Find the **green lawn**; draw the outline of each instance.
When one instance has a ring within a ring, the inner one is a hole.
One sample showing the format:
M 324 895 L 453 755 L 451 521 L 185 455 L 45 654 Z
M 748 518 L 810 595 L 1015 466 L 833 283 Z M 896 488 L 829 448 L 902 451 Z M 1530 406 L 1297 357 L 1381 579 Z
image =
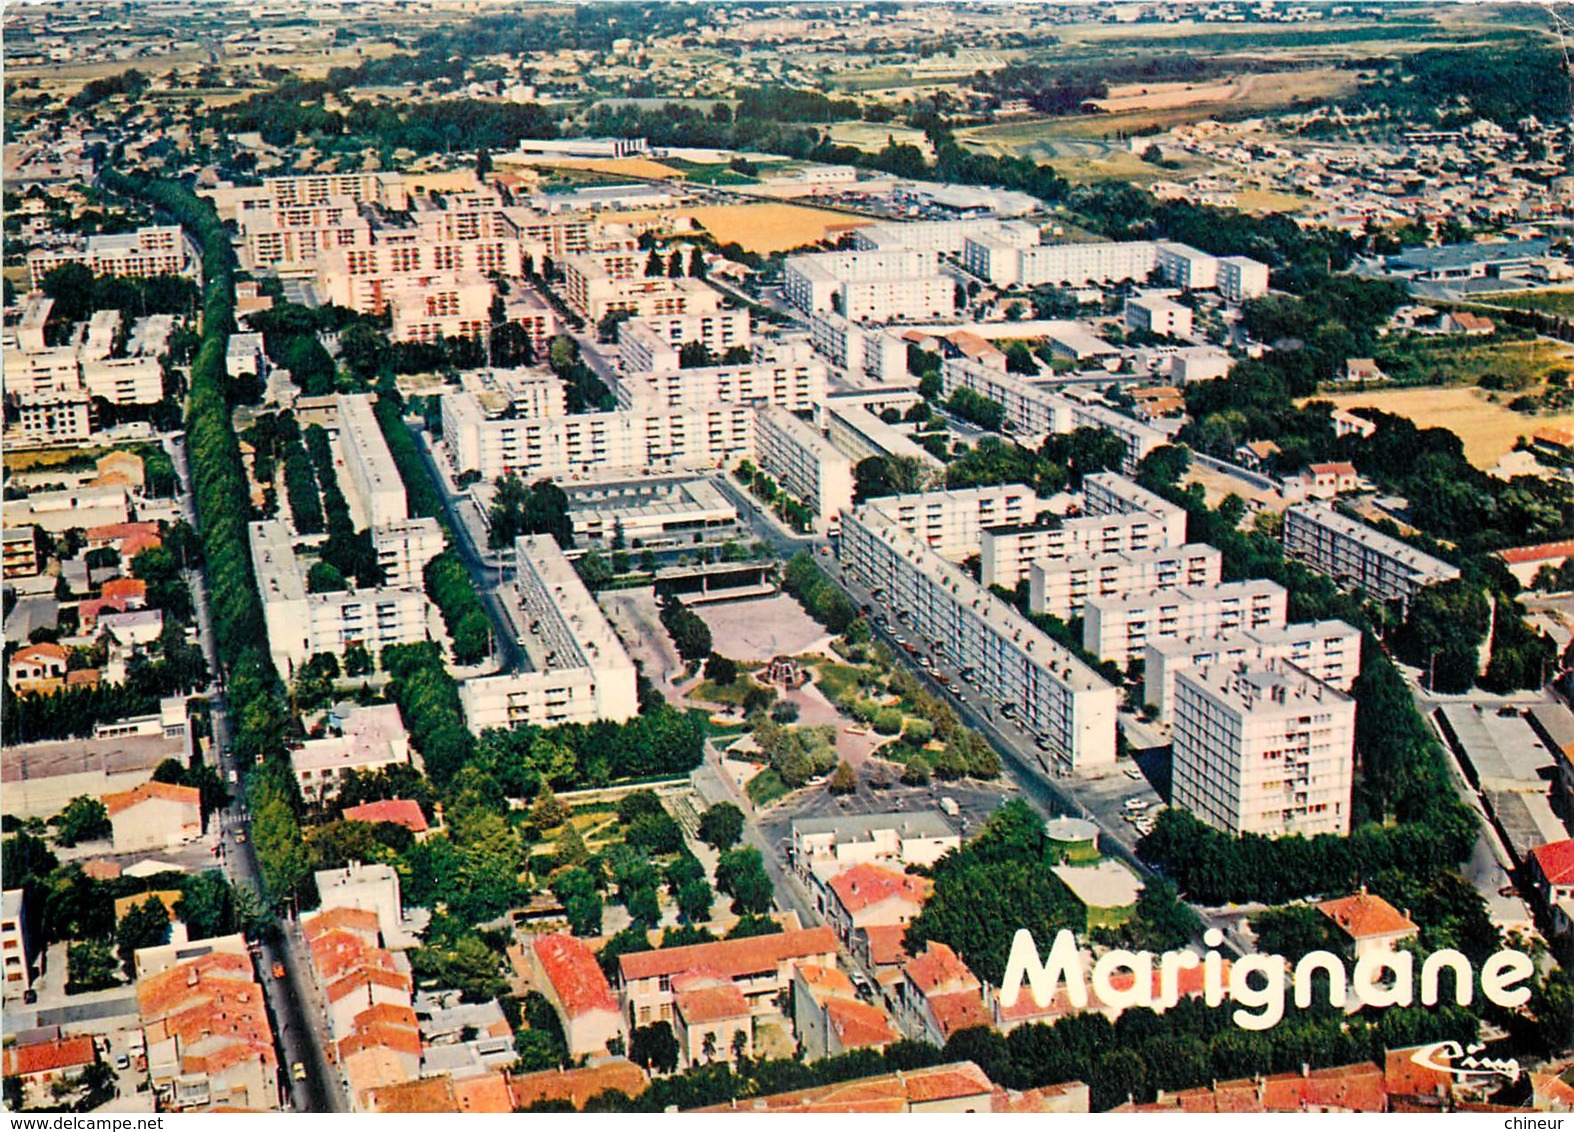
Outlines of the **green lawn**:
M 843 695 L 857 690 L 861 680 L 872 675 L 872 669 L 828 661 L 819 661 L 813 664 L 818 674 L 818 683 L 823 694 L 833 703 L 838 702 Z
M 756 806 L 763 807 L 792 792 L 774 769 L 768 768 L 749 781 L 745 792 Z

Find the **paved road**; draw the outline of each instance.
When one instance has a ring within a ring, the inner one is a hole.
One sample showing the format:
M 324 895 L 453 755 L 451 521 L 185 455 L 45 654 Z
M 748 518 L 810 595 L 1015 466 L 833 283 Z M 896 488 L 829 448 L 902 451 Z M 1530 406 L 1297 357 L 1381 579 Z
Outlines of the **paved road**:
M 295 1111 L 345 1112 L 344 1094 L 324 1055 L 326 1012 L 320 1006 L 312 1007 L 314 989 L 298 949 L 298 928 L 292 918 L 281 921 L 280 941 L 265 940 L 253 946 L 253 955 L 273 1019 L 281 1053 L 280 1086 Z M 230 883 L 262 892 L 260 872 L 250 838 L 244 838 L 250 820 L 242 789 L 231 785 L 232 803 L 210 819 L 221 828 L 222 864 Z M 221 681 L 209 694 L 213 748 L 219 773 L 229 782 L 232 771 L 239 780 L 244 769 L 232 752 L 232 727 Z M 205 577 L 198 570 L 187 571 L 203 651 L 213 672 L 220 672 Z M 177 472 L 190 489 L 183 444 L 170 450 Z M 189 493 L 181 499 L 189 521 L 196 518 Z M 274 962 L 283 962 L 287 977 L 275 980 L 272 975 Z M 291 1068 L 299 1062 L 305 1069 L 305 1081 L 296 1081 Z
M 805 927 L 817 926 L 822 921 L 797 878 L 789 873 L 776 846 L 771 845 L 759 823 L 754 805 L 747 795 L 721 767 L 721 753 L 707 740 L 704 764 L 694 772 L 693 781 L 700 796 L 709 806 L 730 799 L 745 815 L 743 840 L 761 853 L 765 869 L 771 880 L 777 904 L 787 910 L 796 912 Z

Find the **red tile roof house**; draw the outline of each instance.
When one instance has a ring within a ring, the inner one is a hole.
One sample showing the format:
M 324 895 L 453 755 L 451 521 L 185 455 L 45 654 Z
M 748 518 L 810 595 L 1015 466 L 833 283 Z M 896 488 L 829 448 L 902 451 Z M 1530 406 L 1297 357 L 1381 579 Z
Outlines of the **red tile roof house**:
M 1350 942 L 1356 959 L 1374 950 L 1391 950 L 1398 942 L 1418 934 L 1418 926 L 1381 897 L 1366 892 L 1364 887 L 1361 892 L 1345 898 L 1323 902 L 1316 908 L 1331 920 L 1336 929 Z
M 837 946 L 833 931 L 827 926 L 736 940 L 722 941 L 619 956 L 619 983 L 625 1006 L 625 1016 L 631 1028 L 672 1019 L 676 995 L 672 983 L 674 976 L 697 970 L 710 971 L 733 982 L 742 993 L 754 1017 L 779 1016 L 778 997 L 789 988 L 794 968 L 802 962 L 828 967 L 836 963 Z
M 49 1089 L 56 1083 L 78 1080 L 88 1066 L 98 1060 L 95 1044 L 90 1036 L 51 1039 L 25 1046 L 7 1045 L 3 1052 L 3 1075 L 6 1079 L 21 1078 L 25 1105 L 55 1103 Z
M 424 840 L 429 832 L 428 824 L 418 802 L 406 799 L 387 799 L 347 808 L 342 813 L 343 820 L 363 822 L 370 824 L 390 823 L 402 826 L 414 834 L 417 841 Z
M 200 792 L 196 788 L 149 781 L 129 791 L 102 796 L 101 800 L 107 810 L 112 829 L 114 850 L 118 852 L 168 848 L 197 840 L 202 834 Z
M 809 1062 L 862 1048 L 883 1049 L 898 1037 L 883 1009 L 859 999 L 851 981 L 841 969 L 801 963 L 794 973 L 792 992 L 794 1026 L 804 1059 Z
M 895 986 L 897 1015 L 907 1021 L 903 1028 L 910 1032 L 921 1029 L 923 1040 L 942 1047 L 952 1034 L 977 1026 L 990 1026 L 991 1019 L 983 1000 L 981 983 L 949 946 L 930 940 L 924 952 L 909 962 L 903 970 L 903 980 Z
M 855 929 L 873 925 L 905 925 L 918 915 L 933 889 L 933 882 L 927 879 L 898 872 L 864 862 L 845 870 L 824 883 L 827 919 L 842 943 L 849 944 Z
M 11 688 L 19 694 L 34 691 L 45 693 L 52 692 L 65 677 L 67 669 L 68 653 L 62 646 L 51 642 L 43 642 L 21 648 L 11 658 L 7 667 L 7 681 Z
M 165 1111 L 183 1111 L 221 1104 L 265 1110 L 278 1106 L 278 1061 L 262 989 L 256 982 L 249 956 L 215 951 L 142 978 L 136 988 L 152 1085 Z
M 1530 880 L 1552 924 L 1555 934 L 1566 935 L 1574 931 L 1574 839 L 1567 839 L 1536 847 L 1531 850 L 1526 861 Z
M 849 1113 L 991 1113 L 997 1089 L 975 1062 L 956 1063 L 818 1086 L 792 1092 L 737 1099 L 724 1104 L 691 1110 L 698 1112 Z
M 529 953 L 536 984 L 556 1011 L 562 1024 L 570 1056 L 606 1056 L 610 1043 L 626 1040 L 626 1031 L 617 1001 L 593 953 L 583 942 L 569 935 L 556 934 L 536 937 L 531 943 Z
M 741 1056 L 752 1056 L 753 1015 L 749 1004 L 736 984 L 717 973 L 696 969 L 672 976 L 671 984 L 675 994 L 672 1027 L 678 1039 L 682 1067 L 735 1061 Z

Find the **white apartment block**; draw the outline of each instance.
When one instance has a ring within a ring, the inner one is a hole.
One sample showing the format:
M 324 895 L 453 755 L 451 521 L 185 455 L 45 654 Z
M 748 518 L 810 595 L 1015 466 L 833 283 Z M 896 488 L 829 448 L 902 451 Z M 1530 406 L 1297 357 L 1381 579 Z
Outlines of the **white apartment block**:
M 935 491 L 882 497 L 872 502 L 886 521 L 895 525 L 936 554 L 953 561 L 960 561 L 978 550 L 981 534 L 990 528 L 1016 526 L 1033 520 L 1041 504 L 1033 488 L 1018 483 L 944 491 Z
M 516 577 L 504 599 L 521 622 L 515 626 L 529 666 L 527 671 L 465 680 L 460 686 L 460 698 L 469 727 L 476 735 L 491 727 L 554 726 L 605 719 L 621 723 L 638 713 L 635 666 L 587 589 L 552 536 L 525 536 L 515 541 Z
M 518 241 L 498 238 L 463 241 L 421 241 L 379 242 L 364 246 L 341 245 L 321 252 L 314 260 L 315 288 L 324 301 L 365 313 L 382 313 L 394 293 L 404 287 L 438 284 L 460 277 L 501 275 L 518 277 L 522 272 L 522 249 Z
M 563 292 L 568 304 L 593 323 L 598 323 L 610 313 L 630 311 L 638 318 L 651 319 L 675 315 L 713 313 L 721 309 L 721 294 L 700 279 L 644 275 L 645 257 L 635 249 L 570 255 L 563 260 Z
M 863 327 L 833 312 L 822 312 L 809 316 L 810 331 L 812 347 L 833 365 L 854 377 L 865 376 L 881 381 L 899 381 L 907 378 L 907 343 L 886 327 Z
M 1029 598 L 1031 610 L 1066 620 L 1079 615 L 1086 601 L 1092 598 L 1120 598 L 1137 592 L 1215 586 L 1221 583 L 1222 554 L 1207 544 L 1193 543 L 1175 547 L 1112 554 L 1098 552 L 1054 560 L 1033 562 L 1029 571 Z
M 547 368 L 527 368 L 467 371 L 459 375 L 462 390 L 475 395 L 483 411 L 490 414 L 529 418 L 563 416 L 566 412 L 566 396 L 562 381 Z
M 360 645 L 375 655 L 388 645 L 416 643 L 427 639 L 427 601 L 420 589 L 388 587 L 327 593 L 308 593 L 305 574 L 285 524 L 272 519 L 249 524 L 249 539 L 254 568 L 261 594 L 268 642 L 276 667 L 286 676 L 315 653 L 329 653 L 342 658 L 349 646 Z
M 359 501 L 368 525 L 374 528 L 404 521 L 408 516 L 405 488 L 372 407 L 372 394 L 345 395 L 336 397 L 337 429 L 351 488 Z
M 1127 299 L 1124 310 L 1124 319 L 1127 329 L 1133 331 L 1143 331 L 1157 335 L 1176 337 L 1187 337 L 1191 335 L 1193 326 L 1193 313 L 1191 309 L 1161 294 L 1149 292 L 1137 295 Z
M 620 375 L 614 385 L 620 409 L 692 408 L 722 403 L 780 406 L 794 412 L 814 412 L 824 403 L 828 384 L 828 368 L 805 341 L 761 344 L 751 362 Z
M 371 221 L 360 212 L 357 202 L 345 196 L 308 205 L 279 205 L 274 207 L 246 209 L 237 214 L 237 226 L 243 241 L 241 256 L 242 265 L 250 270 L 267 269 L 283 274 L 307 274 L 318 268 L 322 257 L 331 250 L 339 250 L 339 270 L 344 271 L 344 249 L 368 250 L 372 243 Z M 319 274 L 319 288 L 326 278 Z
M 1170 720 L 1174 707 L 1175 678 L 1179 672 L 1208 667 L 1259 667 L 1267 661 L 1287 661 L 1308 675 L 1348 693 L 1361 669 L 1361 632 L 1339 620 L 1326 620 L 1231 634 L 1220 637 L 1173 638 L 1149 643 L 1144 650 L 1144 701 L 1156 709 L 1161 720 Z
M 941 363 L 942 392 L 948 399 L 958 388 L 965 388 L 1002 406 L 1006 427 L 1028 438 L 1038 438 L 1050 433 L 1067 433 L 1083 426 L 1113 431 L 1126 447 L 1122 470 L 1133 475 L 1142 459 L 1154 449 L 1168 442 L 1166 434 L 1103 405 L 1080 402 L 1036 386 L 1020 376 L 1000 371 L 960 358 L 947 358 Z
M 1217 288 L 1220 296 L 1230 303 L 1240 304 L 1249 299 L 1266 295 L 1269 290 L 1269 269 L 1267 265 L 1244 256 L 1233 256 L 1219 258 L 1217 270 Z
M 17 405 L 16 437 L 25 442 L 46 444 L 73 443 L 88 440 L 96 427 L 96 416 L 90 396 L 82 392 L 72 393 L 47 393 L 23 396 Z
M 960 256 L 969 238 L 1009 234 L 1038 243 L 1039 231 L 1036 225 L 1021 221 L 1001 221 L 991 218 L 971 218 L 967 219 L 896 222 L 881 222 L 858 229 L 854 235 L 854 246 L 859 250 L 915 250 Z
M 963 261 L 970 271 L 996 285 L 1032 287 L 1042 285 L 1075 286 L 1146 280 L 1158 265 L 1157 244 L 1141 241 L 1077 244 L 1039 245 L 1036 235 L 1029 243 L 1024 232 L 1017 230 L 1007 234 L 967 240 L 963 250 Z
M 1150 642 L 1171 638 L 1216 637 L 1240 631 L 1285 627 L 1287 619 L 1287 590 L 1272 581 L 1256 579 L 1205 587 L 1170 589 L 1133 593 L 1118 597 L 1088 597 L 1083 606 L 1083 646 L 1102 660 L 1109 660 L 1124 666 Z
M 57 347 L 29 353 L 12 350 L 5 350 L 3 361 L 4 390 L 7 395 L 16 397 L 43 396 L 78 392 L 82 390 L 80 364 L 75 347 Z
M 439 522 L 433 517 L 419 517 L 392 521 L 372 528 L 371 535 L 386 586 L 424 589 L 424 571 L 426 566 L 446 549 L 446 540 Z
M 906 612 L 908 629 L 980 682 L 998 702 L 1014 704 L 1019 721 L 1042 740 L 1060 763 L 1072 770 L 1114 765 L 1118 691 L 973 579 L 884 515 L 885 499 L 844 513 L 838 550 L 843 569 L 891 609 Z
M 1186 542 L 1187 515 L 1185 510 L 1125 476 L 1110 472 L 1101 472 L 1085 476 L 1083 482 L 1083 496 L 1085 513 L 1093 515 L 1146 514 L 1163 523 L 1166 541 L 1163 545 L 1178 546 Z
M 892 251 L 850 251 L 791 256 L 784 263 L 783 292 L 788 302 L 809 314 L 834 312 L 853 322 L 910 321 L 952 317 L 955 311 L 955 281 L 940 274 L 937 252 L 903 249 Z
M 114 404 L 157 404 L 163 397 L 163 371 L 158 359 L 150 357 L 124 357 L 81 362 L 82 385 L 90 396 L 102 398 Z
M 914 460 L 924 467 L 933 480 L 943 477 L 945 464 L 908 435 L 857 404 L 845 404 L 832 401 L 827 403 L 824 418 L 829 440 L 856 464 L 873 456 L 894 456 Z
M 389 339 L 399 342 L 431 342 L 441 338 L 484 338 L 490 330 L 493 284 L 484 276 L 473 274 L 459 274 L 423 280 L 402 279 L 385 295 L 390 315 Z
M 622 369 L 629 374 L 679 369 L 679 351 L 682 346 L 694 343 L 703 344 L 718 360 L 736 346 L 749 346 L 751 342 L 751 319 L 748 309 L 738 308 L 691 314 L 678 314 L 626 321 L 618 326 L 619 359 Z
M 756 413 L 756 451 L 758 463 L 791 495 L 805 502 L 814 512 L 816 532 L 824 534 L 844 509 L 852 506 L 854 485 L 853 463 L 814 426 L 784 408 L 764 406 Z
M 1302 503 L 1288 508 L 1284 515 L 1283 540 L 1287 553 L 1348 587 L 1359 588 L 1381 601 L 1399 599 L 1407 604 L 1422 587 L 1460 577 L 1458 568 L 1320 503 Z
M 596 242 L 596 222 L 586 216 L 569 213 L 547 215 L 522 207 L 507 207 L 500 210 L 503 230 L 523 244 L 540 247 L 545 255 L 561 262 L 565 257 L 591 251 Z M 538 262 L 533 265 L 538 272 L 542 264 Z
M 1077 515 L 1019 527 L 1004 527 L 983 531 L 979 544 L 981 577 L 984 584 L 1013 588 L 1039 564 L 1057 564 L 1066 559 L 1142 553 L 1180 545 L 1181 541 L 1170 541 L 1168 528 L 1160 518 L 1141 512 L 1113 515 Z
M 143 278 L 164 274 L 182 274 L 189 266 L 188 249 L 179 225 L 141 227 L 133 232 L 88 237 L 83 248 L 37 249 L 26 256 L 32 290 L 40 290 L 45 276 L 56 267 L 69 263 L 84 263 L 95 275 Z
M 598 471 L 653 472 L 723 467 L 755 451 L 755 407 L 743 404 L 719 404 L 690 408 L 637 410 L 540 418 L 511 418 L 486 407 L 475 393 L 462 391 L 442 396 L 443 439 L 454 472 L 476 471 L 487 481 L 508 473 L 529 477 L 570 478 Z
M 1348 696 L 1279 660 L 1254 668 L 1210 667 L 1177 675 L 1173 737 L 1173 804 L 1193 812 L 1201 821 L 1232 835 L 1349 834 L 1356 703 Z
M 1217 284 L 1218 258 L 1180 243 L 1161 242 L 1156 245 L 1157 264 L 1167 283 L 1185 290 L 1202 290 L 1213 289 Z

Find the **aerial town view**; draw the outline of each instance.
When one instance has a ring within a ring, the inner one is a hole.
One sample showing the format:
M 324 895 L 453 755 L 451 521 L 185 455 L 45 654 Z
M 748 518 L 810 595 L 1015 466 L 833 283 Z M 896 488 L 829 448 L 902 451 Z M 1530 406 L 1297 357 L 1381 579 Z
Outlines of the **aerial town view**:
M 4 6 L 2 1076 L 7 1113 L 91 1114 L 7 1127 L 158 1129 L 169 1113 L 1479 1113 L 1505 1128 L 1555 1128 L 1574 1107 L 1574 11 L 1564 4 L 1261 0 L 1017 3 L 424 0 L 61 0 Z

